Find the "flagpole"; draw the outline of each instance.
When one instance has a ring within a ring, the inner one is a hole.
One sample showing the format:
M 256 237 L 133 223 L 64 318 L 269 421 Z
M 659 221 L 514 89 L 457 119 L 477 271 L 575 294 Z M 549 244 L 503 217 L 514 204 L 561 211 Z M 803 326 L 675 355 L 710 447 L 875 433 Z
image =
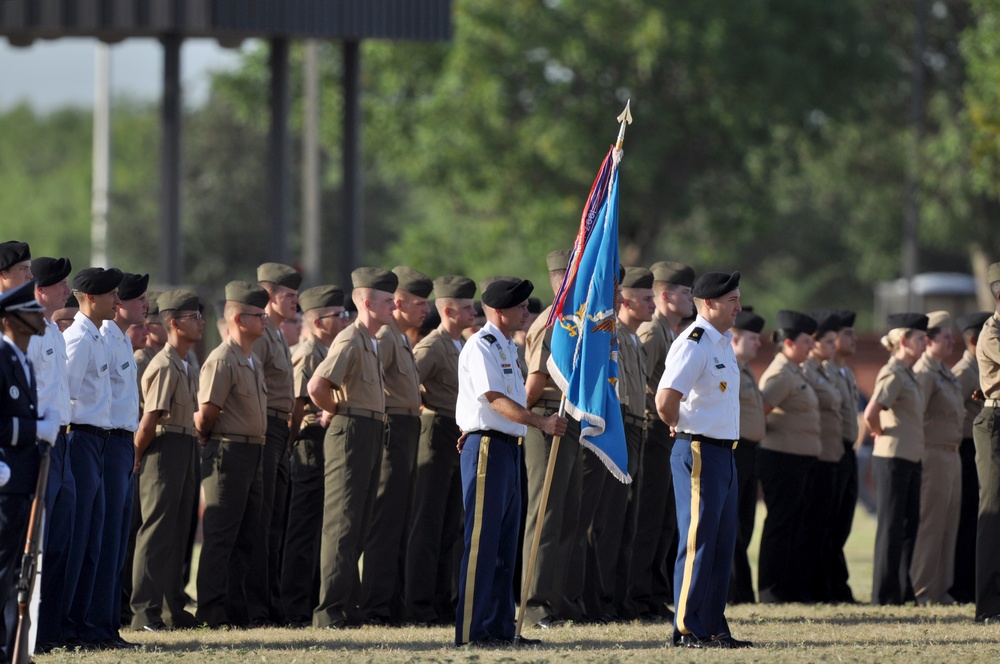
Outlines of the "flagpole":
M 542 528 L 556 462 L 561 436 L 554 436 L 550 451 L 536 519 L 532 545 L 524 571 L 520 604 L 516 628 L 515 639 L 520 639 L 522 631 L 529 590 L 533 580 L 537 555 L 540 544 Z M 626 125 L 632 123 L 632 118 L 630 110 L 630 100 L 628 100 L 625 108 L 617 118 L 620 127 L 615 147 L 616 155 L 612 168 L 616 168 L 621 155 Z M 565 412 L 566 397 L 564 392 L 561 397 L 558 412 L 559 417 L 563 417 Z

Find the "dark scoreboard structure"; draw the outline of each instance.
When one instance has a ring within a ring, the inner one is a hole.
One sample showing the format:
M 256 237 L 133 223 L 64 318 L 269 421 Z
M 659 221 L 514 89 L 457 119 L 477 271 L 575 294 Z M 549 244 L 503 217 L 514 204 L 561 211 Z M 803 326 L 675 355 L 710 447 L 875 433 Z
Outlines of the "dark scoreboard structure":
M 224 46 L 235 47 L 247 39 L 263 39 L 269 41 L 271 82 L 269 100 L 272 119 L 268 160 L 269 216 L 270 226 L 267 260 L 288 262 L 287 238 L 291 212 L 290 141 L 288 131 L 289 95 L 289 42 L 306 39 L 343 42 L 344 136 L 343 154 L 344 184 L 343 231 L 348 249 L 341 265 L 356 265 L 360 259 L 362 230 L 362 198 L 360 140 L 360 41 L 367 39 L 433 41 L 450 40 L 452 31 L 452 0 L 0 0 L 0 34 L 15 46 L 29 46 L 37 40 L 52 40 L 68 37 L 89 37 L 113 44 L 131 38 L 156 38 L 164 46 L 164 90 L 162 106 L 160 281 L 166 284 L 181 284 L 183 260 L 180 248 L 180 155 L 182 115 L 180 48 L 184 38 L 213 38 Z

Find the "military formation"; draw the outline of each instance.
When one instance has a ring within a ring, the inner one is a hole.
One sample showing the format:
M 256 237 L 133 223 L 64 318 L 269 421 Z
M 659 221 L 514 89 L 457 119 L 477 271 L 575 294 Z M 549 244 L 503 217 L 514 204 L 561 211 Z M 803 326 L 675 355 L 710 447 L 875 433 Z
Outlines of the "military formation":
M 694 647 L 746 647 L 727 632 L 725 604 L 758 601 L 747 557 L 759 491 L 766 505 L 757 586 L 761 602 L 853 602 L 843 550 L 850 530 L 859 483 L 853 450 L 868 428 L 874 436 L 878 515 L 873 600 L 879 603 L 976 601 L 978 620 L 995 621 L 1000 613 L 1000 472 L 996 420 L 1000 415 L 1000 313 L 951 318 L 946 312 L 891 315 L 884 344 L 891 354 L 861 418 L 859 389 L 849 365 L 856 346 L 853 311 L 779 312 L 773 326 L 777 355 L 759 380 L 751 369 L 767 322 L 740 302 L 739 273 L 696 273 L 672 261 L 621 269 L 618 301 L 619 387 L 631 484 L 618 483 L 579 441 L 580 423 L 562 416 L 562 393 L 549 374 L 551 332 L 530 282 L 511 277 L 429 277 L 409 267 L 355 269 L 349 289 L 328 284 L 300 290 L 303 275 L 288 265 L 264 262 L 253 280 L 229 282 L 216 308 L 221 344 L 200 357 L 207 322 L 205 303 L 191 290 L 148 291 L 149 276 L 93 267 L 73 271 L 68 258 L 32 257 L 25 242 L 0 242 L 0 319 L 4 324 L 0 429 L 0 502 L 0 600 L 9 605 L 38 465 L 35 438 L 51 443 L 36 653 L 59 647 L 131 648 L 120 630 L 282 626 L 326 628 L 455 624 L 458 645 L 514 643 L 515 597 L 523 600 L 525 629 L 554 629 L 565 623 L 633 621 L 674 624 L 674 644 Z M 559 290 L 571 252 L 557 249 L 546 257 L 550 287 Z M 947 368 L 957 331 L 968 348 L 961 363 Z M 10 658 L 15 624 L 2 622 L 4 657 Z M 1000 311 L 1000 263 L 988 275 Z M 202 538 L 199 559 L 191 561 L 200 518 Z M 185 593 L 196 561 L 196 599 Z M 551 490 L 543 497 L 546 469 L 552 465 Z

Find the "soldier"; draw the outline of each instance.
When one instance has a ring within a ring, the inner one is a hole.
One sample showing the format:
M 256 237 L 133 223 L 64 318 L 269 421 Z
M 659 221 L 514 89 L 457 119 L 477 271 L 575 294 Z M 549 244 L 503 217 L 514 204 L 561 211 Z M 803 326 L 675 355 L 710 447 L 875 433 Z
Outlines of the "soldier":
M 835 512 L 831 545 L 834 553 L 827 573 L 831 594 L 831 602 L 854 603 L 854 596 L 848 583 L 849 577 L 844 548 L 851 531 L 858 493 L 858 468 L 854 447 L 859 437 L 859 392 L 854 374 L 846 363 L 856 352 L 856 335 L 854 330 L 855 312 L 848 310 L 837 310 L 841 327 L 836 338 L 836 352 L 833 359 L 824 361 L 823 365 L 828 369 L 841 393 L 841 420 L 844 452 L 837 470 L 834 502 Z
M 950 593 L 957 603 L 969 603 L 975 601 L 975 573 L 976 523 L 979 505 L 979 491 L 973 435 L 973 424 L 982 408 L 982 397 L 978 364 L 976 360 L 976 348 L 983 325 L 992 315 L 988 312 L 980 312 L 956 318 L 956 324 L 963 337 L 965 348 L 962 358 L 951 368 L 959 382 L 964 401 L 963 439 L 959 450 L 962 464 L 962 487 L 960 516 L 956 547 L 953 584 Z
M 758 498 L 758 481 L 756 471 L 756 454 L 759 443 L 765 433 L 765 416 L 762 396 L 750 363 L 754 360 L 761 345 L 760 334 L 766 322 L 762 317 L 750 311 L 748 306 L 738 314 L 732 330 L 733 336 L 732 346 L 740 369 L 740 439 L 734 453 L 738 482 L 738 529 L 728 599 L 729 604 L 752 603 L 756 601 L 747 553 L 755 524 L 755 515 Z
M 559 446 L 545 515 L 538 513 L 553 438 L 531 425 L 524 438 L 524 462 L 527 470 L 528 502 L 522 557 L 522 578 L 526 578 L 535 529 L 541 527 L 541 538 L 536 556 L 536 565 L 528 588 L 524 625 L 548 628 L 564 624 L 564 616 L 579 617 L 583 606 L 569 606 L 567 600 L 580 600 L 582 595 L 582 578 L 569 578 L 567 564 L 573 552 L 580 509 L 582 465 L 576 465 L 579 452 L 579 423 L 571 419 Z M 529 373 L 526 382 L 527 406 L 533 413 L 547 417 L 559 411 L 562 393 L 549 375 L 547 365 L 550 349 L 552 330 L 546 324 L 550 307 L 542 312 L 528 331 L 526 346 L 526 361 Z M 556 250 L 548 254 L 546 261 L 553 293 L 558 291 L 567 268 L 570 250 Z
M 224 314 L 229 337 L 210 354 L 200 372 L 198 399 L 200 406 L 194 418 L 202 459 L 201 477 L 205 500 L 203 539 L 197 578 L 198 620 L 213 628 L 228 624 L 248 625 L 249 619 L 246 587 L 252 549 L 261 546 L 261 507 L 263 488 L 262 472 L 267 418 L 265 378 L 261 360 L 252 353 L 255 342 L 264 335 L 268 293 L 262 287 L 242 281 L 227 283 Z
M 63 306 L 70 292 L 68 277 L 71 271 L 71 263 L 68 258 L 39 257 L 32 261 L 32 273 L 37 276 L 34 298 L 44 308 L 45 330 L 44 335 L 31 337 L 28 354 L 34 370 L 37 387 L 39 408 L 42 413 L 51 408 L 58 412 L 60 429 L 51 449 L 46 501 L 45 544 L 45 572 L 41 579 L 36 648 L 38 652 L 48 651 L 58 640 L 64 613 L 65 574 L 75 512 L 76 490 L 69 458 L 65 428 L 70 423 L 71 407 L 68 384 L 66 344 L 62 334 L 52 319 L 54 313 Z
M 30 247 L 27 243 L 16 241 L 7 241 L 0 244 L 0 295 L 27 282 L 32 279 Z
M 86 620 L 92 603 L 101 553 L 105 515 L 104 474 L 104 450 L 111 435 L 112 421 L 111 352 L 98 326 L 113 319 L 119 306 L 118 287 L 124 276 L 120 270 L 91 267 L 78 272 L 73 279 L 73 290 L 77 293 L 80 309 L 64 336 L 67 348 L 67 369 L 71 407 L 71 421 L 67 442 L 76 488 L 76 508 L 65 582 L 66 617 L 60 641 L 69 645 L 98 645 L 94 624 Z M 103 588 L 98 592 L 110 592 L 110 588 Z
M 420 272 L 404 266 L 397 266 L 393 271 L 398 279 L 391 321 L 378 332 L 379 359 L 383 366 L 385 381 L 385 406 L 388 427 L 387 444 L 383 451 L 378 488 L 367 538 L 364 544 L 365 567 L 362 583 L 361 614 L 368 623 L 399 625 L 402 619 L 402 589 L 399 572 L 403 565 L 402 554 L 405 549 L 405 533 L 420 431 L 420 380 L 407 333 L 419 327 L 429 311 L 428 298 L 434 288 L 431 280 Z
M 740 311 L 739 273 L 710 272 L 700 276 L 692 291 L 699 300 L 699 314 L 693 325 L 680 336 L 669 352 L 655 399 L 658 415 L 677 432 L 671 457 L 680 539 L 673 583 L 676 613 L 672 644 L 696 648 L 744 648 L 754 644 L 732 638 L 725 615 L 725 604 L 737 528 L 737 493 L 736 468 L 732 450 L 737 446 L 739 433 L 739 391 L 731 388 L 740 377 L 729 331 Z
M 379 268 L 363 267 L 352 271 L 353 298 L 358 310 L 357 322 L 336 337 L 327 357 L 316 370 L 308 385 L 309 394 L 314 403 L 327 413 L 322 417 L 329 422 L 324 442 L 325 476 L 325 495 L 321 552 L 320 599 L 313 616 L 313 626 L 340 630 L 356 620 L 360 586 L 358 563 L 367 534 L 378 485 L 386 422 L 383 367 L 379 360 L 376 335 L 380 328 L 391 321 L 394 308 L 393 298 L 399 280 L 394 273 Z
M 551 437 L 565 433 L 567 419 L 557 415 L 542 416 L 526 409 L 523 378 L 516 366 L 517 349 L 511 338 L 513 332 L 523 326 L 528 314 L 526 300 L 533 287 L 530 281 L 501 281 L 490 284 L 482 294 L 489 321 L 464 347 L 459 358 L 458 424 L 463 433 L 458 442 L 461 461 L 465 515 L 464 552 L 461 565 L 458 606 L 456 613 L 456 644 L 501 645 L 511 644 L 536 645 L 541 641 L 515 637 L 513 580 L 520 518 L 521 470 L 519 438 L 525 434 L 525 425 L 530 424 Z
M 63 333 L 72 325 L 75 316 L 79 309 L 79 303 L 75 295 L 71 293 L 67 299 L 64 306 L 56 311 L 53 315 L 52 319 L 59 329 Z
M 344 307 L 344 293 L 339 286 L 327 285 L 304 290 L 299 297 L 303 312 L 303 338 L 292 353 L 295 399 L 302 402 L 303 410 L 302 424 L 292 448 L 290 463 L 291 490 L 288 521 L 282 559 L 281 590 L 283 607 L 286 618 L 293 627 L 309 627 L 312 622 L 312 611 L 318 602 L 320 537 L 322 528 L 324 485 L 323 428 L 319 421 L 320 410 L 309 400 L 308 383 L 317 368 L 325 358 L 334 339 L 345 326 L 348 315 Z
M 1000 510 L 1000 438 L 1000 338 L 1000 263 L 992 263 L 987 270 L 987 279 L 997 311 L 983 324 L 976 349 L 981 391 L 984 398 L 982 410 L 975 420 L 973 430 L 980 491 L 976 562 L 976 620 L 990 625 L 1000 621 L 1000 531 L 997 527 Z
M 674 616 L 668 606 L 672 600 L 673 566 L 677 528 L 671 475 L 662 471 L 669 466 L 673 441 L 669 430 L 658 417 L 655 404 L 655 395 L 669 349 L 676 337 L 676 329 L 682 320 L 694 314 L 692 291 L 695 274 L 690 266 L 671 262 L 656 262 L 651 267 L 654 277 L 653 289 L 656 309 L 652 321 L 640 325 L 639 338 L 644 350 L 648 370 L 646 396 L 646 434 L 640 472 L 646 479 L 639 487 L 639 507 L 637 533 L 633 547 L 631 602 L 642 618 L 650 621 L 669 620 Z
M 198 407 L 198 373 L 184 358 L 203 335 L 205 324 L 199 309 L 199 298 L 189 290 L 174 290 L 159 294 L 160 312 L 169 342 L 148 364 L 142 380 L 144 411 L 135 439 L 134 470 L 138 479 L 142 517 L 135 544 L 135 563 L 132 570 L 132 629 L 149 631 L 196 626 L 196 620 L 186 609 L 183 574 L 184 550 L 177 544 L 187 539 L 198 493 L 196 469 L 197 451 L 193 416 Z
M 599 606 L 588 606 L 588 612 L 605 620 L 633 618 L 625 605 L 629 583 L 633 542 L 636 532 L 641 448 L 644 431 L 646 368 L 644 356 L 637 334 L 640 325 L 651 320 L 655 310 L 652 272 L 643 267 L 626 267 L 621 282 L 621 297 L 618 312 L 619 384 L 628 457 L 628 471 L 633 480 L 630 486 L 612 479 L 605 483 L 605 490 L 595 522 L 602 528 L 592 534 L 591 543 L 594 553 L 595 567 L 588 566 L 586 581 L 596 589 L 587 594 L 589 605 L 599 602 Z
M 461 535 L 463 514 L 459 455 L 454 454 L 454 443 L 461 435 L 454 415 L 458 392 L 458 359 L 463 343 L 462 333 L 475 323 L 475 309 L 473 305 L 476 283 L 463 276 L 444 276 L 434 280 L 435 304 L 442 323 L 413 349 L 422 388 L 423 409 L 410 520 L 411 524 L 406 548 L 405 589 L 405 615 L 407 620 L 419 624 L 450 624 L 453 620 L 453 578 L 457 578 L 454 552 Z
M 167 342 L 167 331 L 161 319 L 158 301 L 158 291 L 147 291 L 148 308 L 145 323 L 147 332 L 145 344 L 139 345 L 135 344 L 134 358 L 136 363 L 137 377 L 140 382 L 140 395 L 142 394 L 141 385 L 141 379 L 146 367 L 155 355 L 163 349 Z
M 269 295 L 263 336 L 255 343 L 253 352 L 261 361 L 264 369 L 267 389 L 267 441 L 264 452 L 261 532 L 267 532 L 266 546 L 254 546 L 251 558 L 251 570 L 247 585 L 248 608 L 251 624 L 255 626 L 271 626 L 284 623 L 280 601 L 281 552 L 287 515 L 289 482 L 288 455 L 302 417 L 302 405 L 295 401 L 293 393 L 293 370 L 289 345 L 280 331 L 281 323 L 297 317 L 298 291 L 303 276 L 291 267 L 278 263 L 264 263 L 257 268 L 258 283 Z
M 30 279 L 20 286 L 12 288 L 0 296 L 0 324 L 4 333 L 0 345 L 0 450 L 11 474 L 0 488 L 0 633 L 0 660 L 7 662 L 13 658 L 18 626 L 15 587 L 28 526 L 32 497 L 36 487 L 40 458 L 36 438 L 51 443 L 55 442 L 59 426 L 59 413 L 53 409 L 42 411 L 44 417 L 40 418 L 33 371 L 26 357 L 30 338 L 44 333 L 43 307 L 34 300 L 35 283 Z
M 125 562 L 133 502 L 134 432 L 138 428 L 139 398 L 133 347 L 125 333 L 130 325 L 144 323 L 148 304 L 145 296 L 149 275 L 125 273 L 118 289 L 119 302 L 113 319 L 105 321 L 101 329 L 110 362 L 111 396 L 111 431 L 103 449 L 103 471 L 102 478 L 105 508 L 100 559 L 94 587 L 102 590 L 95 592 L 87 616 L 87 623 L 93 626 L 97 637 L 102 643 L 121 648 L 135 646 L 120 638 L 122 579 Z

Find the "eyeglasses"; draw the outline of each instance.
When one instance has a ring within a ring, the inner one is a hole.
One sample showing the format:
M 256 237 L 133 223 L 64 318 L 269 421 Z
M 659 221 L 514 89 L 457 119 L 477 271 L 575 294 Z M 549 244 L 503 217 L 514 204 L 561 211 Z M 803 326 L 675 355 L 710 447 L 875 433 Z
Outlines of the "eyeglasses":
M 198 321 L 203 319 L 203 315 L 199 312 L 180 316 L 175 316 L 175 319 L 189 318 Z
M 246 316 L 255 317 L 262 321 L 269 316 L 266 312 L 262 313 L 251 313 L 241 312 L 238 316 Z
M 350 317 L 351 313 L 347 310 L 340 312 L 318 317 L 317 320 L 320 320 L 328 318 L 333 318 L 346 319 Z

